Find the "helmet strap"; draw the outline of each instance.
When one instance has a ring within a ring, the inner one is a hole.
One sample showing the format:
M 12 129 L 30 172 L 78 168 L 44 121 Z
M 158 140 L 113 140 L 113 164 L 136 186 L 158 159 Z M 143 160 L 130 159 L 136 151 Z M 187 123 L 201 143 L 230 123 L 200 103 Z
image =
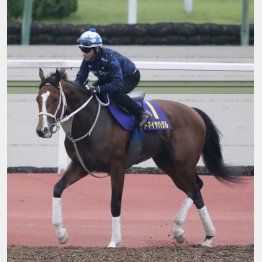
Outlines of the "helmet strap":
M 98 46 L 93 48 L 95 54 L 97 54 L 99 51 L 100 46 L 99 48 Z

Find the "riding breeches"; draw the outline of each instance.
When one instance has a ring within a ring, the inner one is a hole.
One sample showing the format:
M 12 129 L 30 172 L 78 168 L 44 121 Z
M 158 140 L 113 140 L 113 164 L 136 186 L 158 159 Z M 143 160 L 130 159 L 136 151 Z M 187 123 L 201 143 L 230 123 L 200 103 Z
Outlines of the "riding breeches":
M 108 93 L 111 100 L 111 101 L 120 106 L 126 109 L 131 115 L 138 116 L 143 110 L 143 108 L 137 104 L 134 100 L 130 98 L 127 94 L 131 92 L 138 84 L 140 80 L 140 73 L 138 69 L 134 72 L 134 73 L 124 78 L 122 82 L 121 88 L 120 88 L 116 90 L 109 90 Z M 102 80 L 98 80 L 92 85 L 97 86 L 106 83 Z
M 138 84 L 140 80 L 140 74 L 139 70 L 136 70 L 133 74 L 123 79 L 123 82 L 122 89 L 117 91 L 109 91 L 109 96 L 112 101 L 116 104 L 127 109 L 129 113 L 135 116 L 139 115 L 143 108 L 137 104 L 134 100 L 130 98 L 127 94 L 133 90 Z

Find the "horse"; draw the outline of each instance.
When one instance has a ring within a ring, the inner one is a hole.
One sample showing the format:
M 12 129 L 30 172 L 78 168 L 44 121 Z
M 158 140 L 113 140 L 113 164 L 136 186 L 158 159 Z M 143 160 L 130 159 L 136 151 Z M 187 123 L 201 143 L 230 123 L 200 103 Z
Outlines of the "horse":
M 103 102 L 95 95 L 90 94 L 87 88 L 80 87 L 68 80 L 65 70 L 60 69 L 45 76 L 43 70 L 39 68 L 40 85 L 36 100 L 39 108 L 39 118 L 36 130 L 39 137 L 49 138 L 57 131 L 59 124 L 66 123 L 69 127 L 65 128 L 66 136 L 64 144 L 67 153 L 71 160 L 60 180 L 53 187 L 52 222 L 55 227 L 57 239 L 62 245 L 68 241 L 68 233 L 63 224 L 62 217 L 61 197 L 65 189 L 82 178 L 95 172 L 107 173 L 111 179 L 111 205 L 112 225 L 111 240 L 107 247 L 116 248 L 121 242 L 121 203 L 126 169 L 127 153 L 127 146 L 130 140 L 132 132 L 123 129 L 114 119 L 108 109 L 107 104 Z M 157 166 L 170 177 L 173 182 L 186 196 L 174 219 L 173 234 L 177 243 L 183 243 L 185 239 L 185 232 L 183 228 L 189 208 L 194 204 L 198 211 L 205 233 L 204 241 L 201 245 L 211 247 L 216 231 L 210 215 L 201 194 L 203 182 L 195 170 L 201 155 L 208 171 L 220 181 L 231 184 L 239 181 L 237 174 L 224 162 L 221 150 L 220 139 L 221 133 L 208 115 L 199 109 L 190 107 L 184 104 L 172 101 L 157 99 L 153 101 L 163 110 L 174 129 L 149 132 L 144 130 L 142 140 L 142 146 L 136 161 L 138 163 L 152 158 Z

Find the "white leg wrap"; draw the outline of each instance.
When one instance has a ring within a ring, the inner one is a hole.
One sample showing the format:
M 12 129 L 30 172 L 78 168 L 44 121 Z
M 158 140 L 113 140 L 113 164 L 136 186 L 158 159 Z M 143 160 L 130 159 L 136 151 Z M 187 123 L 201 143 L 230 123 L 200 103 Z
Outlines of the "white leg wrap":
M 61 198 L 53 198 L 53 210 L 52 223 L 55 225 L 62 225 L 62 213 L 61 208 L 62 210 L 61 202 Z
M 185 235 L 182 226 L 184 224 L 186 216 L 193 203 L 193 201 L 192 199 L 187 197 L 182 204 L 175 218 L 174 223 L 174 236 L 175 238 L 178 243 L 183 243 L 185 239 Z
M 187 214 L 193 203 L 193 200 L 192 199 L 187 197 L 182 204 L 175 218 L 175 223 L 180 224 L 178 225 L 183 225 L 184 222 Z
M 52 222 L 55 226 L 56 230 L 56 233 L 59 243 L 63 244 L 67 242 L 68 236 L 68 234 L 65 228 L 63 227 L 62 222 L 62 213 L 61 198 L 53 198 L 53 209 L 52 218 Z
M 110 245 L 109 243 L 108 247 L 112 247 L 115 248 L 121 241 L 121 229 L 120 216 L 118 217 L 112 217 L 112 235 Z
M 216 230 L 215 232 L 215 228 L 210 217 L 207 209 L 205 205 L 203 208 L 199 209 L 198 208 L 198 212 L 205 230 L 206 236 L 212 237 L 215 236 Z

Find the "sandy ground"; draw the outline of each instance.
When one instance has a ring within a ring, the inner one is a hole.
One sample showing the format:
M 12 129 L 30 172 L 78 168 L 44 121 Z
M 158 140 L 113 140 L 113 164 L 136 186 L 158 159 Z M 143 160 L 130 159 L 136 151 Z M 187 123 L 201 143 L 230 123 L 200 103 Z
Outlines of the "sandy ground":
M 217 262 L 235 262 L 237 261 L 254 262 L 254 245 L 242 246 L 238 246 L 234 245 L 230 246 L 220 246 L 212 248 L 207 248 L 200 246 L 193 245 L 191 246 L 155 247 L 141 248 L 119 248 L 115 249 L 101 248 L 94 248 L 72 247 L 63 248 L 49 247 L 38 247 L 16 246 L 8 247 L 8 262 L 35 261 L 44 261 L 49 262 L 53 261 L 70 262 L 102 262 L 106 261 L 145 262 L 150 262 L 154 261 L 163 262 L 184 262 L 195 261 L 208 262 L 212 261 Z
M 125 184 L 122 202 L 121 222 L 122 226 L 122 247 L 172 246 L 174 242 L 172 231 L 174 218 L 186 196 L 175 186 L 170 178 L 166 175 L 128 174 L 125 178 Z M 62 177 L 58 174 L 17 174 L 13 173 L 7 175 L 8 183 L 8 245 L 49 246 L 61 246 L 56 239 L 54 227 L 51 221 L 52 213 L 52 194 L 55 183 Z M 69 240 L 65 246 L 105 247 L 109 242 L 111 235 L 111 219 L 110 206 L 111 190 L 110 177 L 99 179 L 87 176 L 66 189 L 62 196 L 62 203 L 63 223 L 69 234 Z M 222 245 L 246 245 L 254 243 L 254 177 L 245 177 L 245 183 L 228 186 L 221 183 L 212 176 L 200 176 L 204 183 L 201 192 L 217 232 L 213 242 L 213 246 Z M 204 231 L 197 210 L 193 204 L 188 214 L 184 226 L 186 237 L 186 244 L 201 244 L 204 239 Z
M 98 179 L 89 176 L 79 181 L 65 190 L 62 199 L 63 224 L 67 228 L 69 235 L 68 243 L 61 245 L 57 242 L 54 227 L 51 222 L 52 198 L 53 186 L 61 176 L 57 174 L 8 174 L 8 261 L 129 261 L 253 261 L 254 253 L 254 177 L 245 178 L 244 183 L 231 186 L 226 186 L 210 176 L 200 176 L 204 183 L 202 194 L 216 229 L 216 235 L 213 241 L 213 248 L 209 249 L 200 246 L 204 239 L 204 231 L 196 209 L 193 205 L 188 214 L 184 226 L 187 241 L 183 244 L 177 244 L 173 238 L 173 220 L 183 201 L 186 196 L 172 182 L 167 175 L 126 175 L 121 214 L 122 236 L 121 248 L 114 250 L 109 250 L 105 248 L 110 239 L 111 231 L 110 196 L 110 178 Z

